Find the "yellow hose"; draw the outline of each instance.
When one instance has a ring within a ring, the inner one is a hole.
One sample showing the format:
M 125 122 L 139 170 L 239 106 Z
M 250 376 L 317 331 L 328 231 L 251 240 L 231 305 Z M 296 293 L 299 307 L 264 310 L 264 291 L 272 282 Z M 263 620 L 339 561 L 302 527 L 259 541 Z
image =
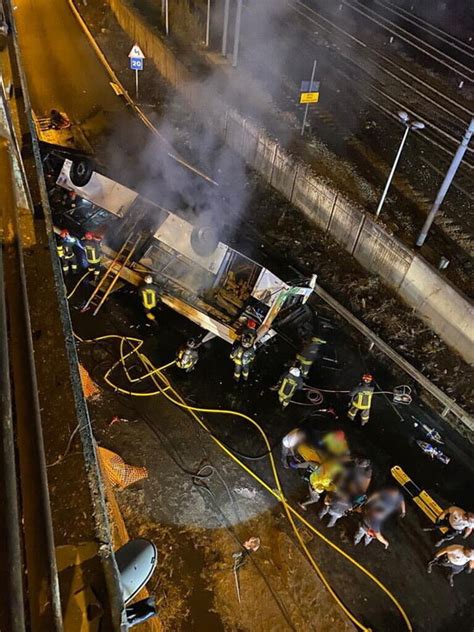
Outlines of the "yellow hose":
M 405 611 L 397 599 L 385 585 L 367 569 L 320 532 L 286 501 L 279 477 L 268 438 L 263 429 L 255 420 L 241 412 L 228 410 L 201 408 L 188 405 L 172 386 L 168 378 L 161 371 L 175 363 L 171 362 L 157 369 L 148 358 L 139 351 L 144 343 L 141 339 L 122 336 L 111 334 L 91 340 L 83 340 L 76 335 L 78 341 L 90 343 L 110 339 L 120 339 L 120 358 L 104 375 L 105 380 L 113 389 L 126 395 L 142 397 L 162 394 L 172 403 L 177 406 L 188 410 L 201 427 L 208 433 L 216 444 L 236 463 L 280 502 L 283 506 L 287 517 L 298 540 L 305 554 L 324 585 L 346 616 L 363 632 L 371 632 L 368 628 L 355 617 L 347 608 L 332 588 L 302 538 L 295 523 L 295 517 L 312 532 L 361 571 L 383 591 L 395 605 L 402 617 L 409 632 L 413 630 L 411 623 Z M 262 437 L 266 446 L 276 487 L 276 490 L 272 488 L 216 438 L 207 426 L 198 416 L 197 413 L 230 415 L 244 419 L 253 425 L 258 431 Z M 147 393 L 141 393 L 128 391 L 117 386 L 109 378 L 110 374 L 120 363 L 128 379 L 133 383 L 147 378 L 151 378 L 158 390 Z M 147 372 L 142 378 L 131 379 L 125 364 L 125 360 L 135 353 Z M 125 354 L 124 343 L 130 344 L 131 350 Z M 172 392 L 175 398 L 171 397 L 168 392 Z M 163 383 L 164 387 L 160 385 L 159 380 Z

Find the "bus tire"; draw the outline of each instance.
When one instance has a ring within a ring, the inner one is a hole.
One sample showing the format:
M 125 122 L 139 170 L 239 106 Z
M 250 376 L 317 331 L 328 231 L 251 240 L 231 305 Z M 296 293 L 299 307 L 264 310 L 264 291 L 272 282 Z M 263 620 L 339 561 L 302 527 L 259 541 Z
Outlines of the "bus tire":
M 89 159 L 85 158 L 73 160 L 70 171 L 70 178 L 72 182 L 75 186 L 82 187 L 87 185 L 91 178 L 93 171 L 93 164 Z

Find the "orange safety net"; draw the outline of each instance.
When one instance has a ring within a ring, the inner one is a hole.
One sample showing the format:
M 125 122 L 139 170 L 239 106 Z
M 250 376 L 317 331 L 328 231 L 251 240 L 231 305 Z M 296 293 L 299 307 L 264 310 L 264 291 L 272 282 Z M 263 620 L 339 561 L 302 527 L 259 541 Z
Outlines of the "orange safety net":
M 96 384 L 94 383 L 86 369 L 79 363 L 79 369 L 82 386 L 85 398 L 90 399 L 99 395 L 100 391 Z
M 117 454 L 102 447 L 98 447 L 99 458 L 104 475 L 112 485 L 123 489 L 136 482 L 148 478 L 148 472 L 146 467 L 133 466 L 126 464 L 122 458 Z

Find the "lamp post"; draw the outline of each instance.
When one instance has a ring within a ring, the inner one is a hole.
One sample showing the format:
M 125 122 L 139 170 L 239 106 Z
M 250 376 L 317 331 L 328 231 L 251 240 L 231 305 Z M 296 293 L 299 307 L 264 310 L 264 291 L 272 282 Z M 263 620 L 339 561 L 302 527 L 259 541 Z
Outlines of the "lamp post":
M 398 116 L 405 126 L 405 130 L 398 150 L 384 189 L 376 211 L 375 217 L 378 218 L 385 200 L 386 196 L 394 175 L 398 163 L 409 132 L 412 129 L 422 129 L 425 127 L 424 123 L 417 121 L 412 121 L 406 112 L 401 111 L 398 112 Z

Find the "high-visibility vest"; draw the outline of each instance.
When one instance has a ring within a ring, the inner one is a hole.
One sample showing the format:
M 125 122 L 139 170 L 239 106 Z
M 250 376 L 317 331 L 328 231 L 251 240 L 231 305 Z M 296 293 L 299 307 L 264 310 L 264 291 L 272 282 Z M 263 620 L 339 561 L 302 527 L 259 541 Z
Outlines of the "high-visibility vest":
M 374 390 L 374 386 L 364 386 L 360 385 L 357 389 L 352 398 L 352 405 L 361 410 L 365 410 L 370 409 Z
M 157 303 L 157 293 L 155 288 L 147 286 L 141 287 L 141 295 L 143 306 L 147 309 L 152 309 L 156 307 Z
M 309 480 L 311 487 L 316 491 L 320 493 L 324 491 L 332 491 L 335 487 L 333 482 L 337 474 L 341 471 L 342 467 L 337 461 L 326 461 L 318 466 L 312 473 Z
M 85 241 L 84 244 L 86 255 L 87 260 L 89 264 L 93 264 L 100 263 L 100 252 L 98 244 L 94 242 L 89 241 Z

